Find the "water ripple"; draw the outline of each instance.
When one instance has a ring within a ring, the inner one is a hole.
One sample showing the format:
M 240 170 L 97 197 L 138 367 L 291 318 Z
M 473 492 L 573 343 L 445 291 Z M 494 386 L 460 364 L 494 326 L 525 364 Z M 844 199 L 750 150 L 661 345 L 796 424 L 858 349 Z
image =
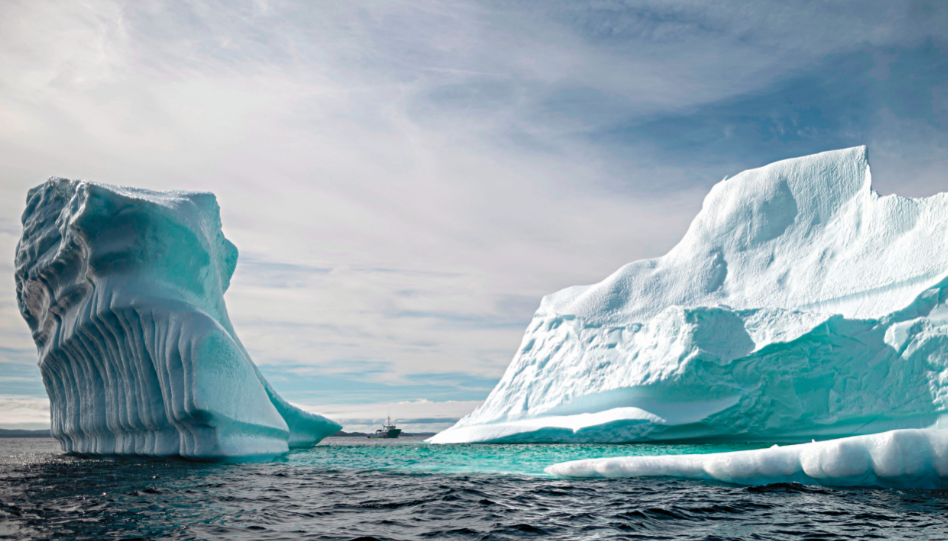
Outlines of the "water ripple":
M 592 448 L 541 446 L 429 446 L 409 441 L 382 446 L 353 441 L 291 454 L 271 462 L 239 464 L 109 458 L 80 458 L 60 454 L 51 440 L 0 440 L 0 539 L 103 539 L 373 540 L 454 539 L 474 540 L 679 539 L 927 539 L 948 538 L 948 492 L 824 488 L 785 483 L 751 488 L 671 479 L 562 480 L 538 476 L 544 465 L 568 455 L 645 452 L 644 448 Z

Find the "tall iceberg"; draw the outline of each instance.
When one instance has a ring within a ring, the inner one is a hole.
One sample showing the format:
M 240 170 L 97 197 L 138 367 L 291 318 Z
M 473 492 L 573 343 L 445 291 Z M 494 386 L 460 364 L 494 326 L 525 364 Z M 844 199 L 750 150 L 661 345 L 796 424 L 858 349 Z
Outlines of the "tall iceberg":
M 508 370 L 482 406 L 430 442 L 625 442 L 687 440 L 795 441 L 873 433 L 891 429 L 939 427 L 948 420 L 948 267 L 948 193 L 920 199 L 879 195 L 873 190 L 865 146 L 788 160 L 743 173 L 714 185 L 682 241 L 663 257 L 628 264 L 597 285 L 571 287 L 544 298 Z
M 17 247 L 15 276 L 19 309 L 30 328 L 38 350 L 38 362 L 51 405 L 51 431 L 66 452 L 161 456 L 176 455 L 195 458 L 278 454 L 296 446 L 308 446 L 339 430 L 342 426 L 322 416 L 305 412 L 287 403 L 270 386 L 249 357 L 230 323 L 223 297 L 237 264 L 237 248 L 223 236 L 217 199 L 210 193 L 160 192 L 56 178 L 30 190 L 22 218 L 23 232 Z

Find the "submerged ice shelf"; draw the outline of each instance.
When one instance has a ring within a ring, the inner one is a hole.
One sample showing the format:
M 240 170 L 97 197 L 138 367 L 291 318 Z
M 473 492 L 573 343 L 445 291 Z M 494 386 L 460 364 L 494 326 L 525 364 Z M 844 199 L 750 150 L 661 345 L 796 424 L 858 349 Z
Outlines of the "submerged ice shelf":
M 865 146 L 779 162 L 740 174 L 713 187 L 682 241 L 663 257 L 628 264 L 597 285 L 572 287 L 544 298 L 508 370 L 481 407 L 429 441 L 436 442 L 625 442 L 691 440 L 714 441 L 800 441 L 874 433 L 890 429 L 939 427 L 948 405 L 948 193 L 917 199 L 879 195 L 873 191 Z
M 238 249 L 222 234 L 219 208 L 213 193 L 160 192 L 55 178 L 29 191 L 16 257 L 17 303 L 38 348 L 38 362 L 51 405 L 51 432 L 65 450 L 77 453 L 199 457 L 224 457 L 283 453 L 290 447 L 312 445 L 341 428 L 338 423 L 289 405 L 273 390 L 251 360 L 232 327 L 223 298 L 237 263 Z

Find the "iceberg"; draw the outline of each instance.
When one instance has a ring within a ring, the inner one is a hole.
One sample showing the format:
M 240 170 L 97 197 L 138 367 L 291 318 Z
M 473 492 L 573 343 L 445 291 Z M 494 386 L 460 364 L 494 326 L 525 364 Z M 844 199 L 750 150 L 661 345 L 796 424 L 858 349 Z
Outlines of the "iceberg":
M 709 454 L 626 457 L 580 460 L 556 464 L 545 469 L 549 474 L 565 477 L 673 477 L 717 481 L 745 485 L 758 485 L 795 482 L 810 485 L 839 486 L 865 486 L 891 488 L 943 489 L 948 486 L 948 431 L 933 429 L 926 430 L 906 429 L 871 435 L 842 438 L 833 440 L 756 450 Z
M 948 404 L 948 193 L 917 199 L 875 193 L 865 146 L 778 162 L 728 178 L 713 186 L 683 239 L 664 257 L 630 263 L 596 285 L 566 288 L 543 299 L 510 366 L 482 406 L 428 441 L 436 443 L 481 442 L 801 441 L 877 433 L 888 430 L 945 426 Z
M 234 331 L 223 298 L 237 263 L 238 249 L 222 234 L 219 208 L 213 193 L 162 192 L 54 178 L 30 190 L 22 218 L 23 232 L 16 251 L 15 276 L 19 311 L 30 327 L 38 352 L 38 362 L 51 406 L 51 433 L 68 453 L 213 458 L 280 454 L 292 447 L 312 445 L 341 428 L 338 423 L 291 406 L 276 393 L 255 366 Z

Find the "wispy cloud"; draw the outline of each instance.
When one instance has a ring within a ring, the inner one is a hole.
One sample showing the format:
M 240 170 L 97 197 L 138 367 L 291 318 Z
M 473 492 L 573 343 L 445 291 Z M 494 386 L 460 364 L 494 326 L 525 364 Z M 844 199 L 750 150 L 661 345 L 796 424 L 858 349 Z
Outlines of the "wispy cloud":
M 512 327 L 523 329 L 529 320 L 525 318 L 512 319 L 505 314 L 498 315 L 490 314 L 472 314 L 456 312 L 416 310 L 403 310 L 390 314 L 392 318 L 410 318 L 432 320 L 439 322 L 443 326 L 450 326 L 470 329 L 485 328 L 501 328 Z
M 263 365 L 261 370 L 268 379 L 288 400 L 311 404 L 328 403 L 356 405 L 367 402 L 374 403 L 381 400 L 396 401 L 403 400 L 407 397 L 422 397 L 433 402 L 456 401 L 474 401 L 483 399 L 496 384 L 500 377 L 485 377 L 467 372 L 409 373 L 399 377 L 400 369 L 389 365 L 362 361 L 340 360 L 341 370 L 334 370 L 321 366 L 286 366 L 281 364 Z
M 14 429 L 18 428 L 31 430 L 48 428 L 50 420 L 49 403 L 46 398 L 37 398 L 13 394 L 5 396 L 0 396 L 0 428 Z

